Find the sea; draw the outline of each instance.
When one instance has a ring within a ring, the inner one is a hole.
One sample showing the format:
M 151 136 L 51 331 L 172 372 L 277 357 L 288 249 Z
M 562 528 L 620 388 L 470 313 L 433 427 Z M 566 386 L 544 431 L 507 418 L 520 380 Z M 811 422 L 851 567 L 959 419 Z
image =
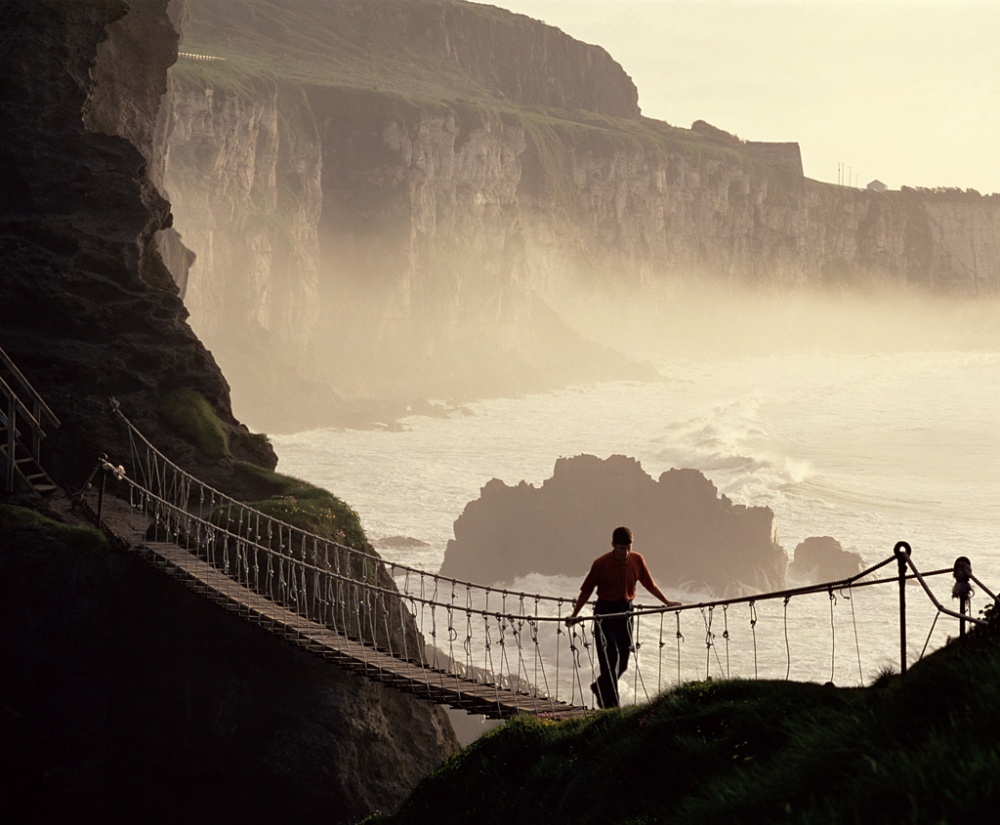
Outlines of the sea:
M 538 485 L 552 475 L 555 460 L 580 454 L 632 456 L 654 478 L 669 468 L 697 468 L 735 503 L 772 508 L 779 542 L 789 554 L 808 536 L 831 536 L 870 566 L 892 557 L 896 542 L 906 541 L 918 571 L 950 570 L 958 556 L 966 556 L 987 590 L 976 586 L 970 613 L 977 618 L 1000 589 L 1000 425 L 1000 347 L 963 344 L 959 347 L 888 347 L 871 351 L 774 351 L 685 356 L 657 362 L 660 379 L 573 386 L 559 391 L 464 404 L 442 417 L 411 416 L 393 427 L 360 430 L 320 429 L 272 437 L 282 472 L 330 489 L 357 510 L 369 536 L 385 559 L 435 573 L 439 568 L 456 519 L 490 479 Z M 685 611 L 682 621 L 648 622 L 637 662 L 624 679 L 623 697 L 639 702 L 676 683 L 723 677 L 789 679 L 859 686 L 913 664 L 960 633 L 959 619 L 939 612 L 931 598 L 956 611 L 951 574 L 907 584 L 905 638 L 901 634 L 900 593 L 896 583 Z M 508 585 L 514 591 L 576 597 L 580 582 L 577 577 L 528 575 Z M 667 595 L 690 604 L 708 604 L 717 594 L 684 591 L 666 569 L 652 571 Z M 607 536 L 594 536 L 593 555 L 606 551 Z M 871 576 L 893 579 L 895 562 Z

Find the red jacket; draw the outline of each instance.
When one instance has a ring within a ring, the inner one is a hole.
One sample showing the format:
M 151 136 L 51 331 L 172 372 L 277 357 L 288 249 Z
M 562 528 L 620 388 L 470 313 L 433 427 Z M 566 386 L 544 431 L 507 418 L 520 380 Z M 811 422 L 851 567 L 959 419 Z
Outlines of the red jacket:
M 632 551 L 623 564 L 614 559 L 614 553 L 611 551 L 595 559 L 588 575 L 581 586 L 581 591 L 589 593 L 596 587 L 598 599 L 611 601 L 634 600 L 636 593 L 636 583 L 640 582 L 648 589 L 654 586 L 651 575 L 641 554 Z

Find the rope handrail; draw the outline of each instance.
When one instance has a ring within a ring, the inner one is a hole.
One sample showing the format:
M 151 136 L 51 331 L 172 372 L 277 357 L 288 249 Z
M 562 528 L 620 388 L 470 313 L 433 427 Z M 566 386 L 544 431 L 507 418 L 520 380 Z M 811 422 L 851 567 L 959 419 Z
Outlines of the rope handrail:
M 879 579 L 873 575 L 899 558 L 898 545 L 893 555 L 842 580 L 672 606 L 637 604 L 632 612 L 568 618 L 574 598 L 520 592 L 468 582 L 382 559 L 378 555 L 319 536 L 252 508 L 204 483 L 165 457 L 124 415 L 113 400 L 113 411 L 126 423 L 132 444 L 133 476 L 102 458 L 95 472 L 112 473 L 127 485 L 133 512 L 142 512 L 140 552 L 150 553 L 164 564 L 205 571 L 201 592 L 230 586 L 217 582 L 227 576 L 249 600 L 261 598 L 315 625 L 303 637 L 308 648 L 318 636 L 356 641 L 334 649 L 376 668 L 389 684 L 398 684 L 401 667 L 422 667 L 429 698 L 454 703 L 443 681 L 451 679 L 480 687 L 475 702 L 504 690 L 554 703 L 568 690 L 576 711 L 584 705 L 588 669 L 593 679 L 606 642 L 598 623 L 627 616 L 635 623 L 633 696 L 651 695 L 650 671 L 639 671 L 641 650 L 644 665 L 652 654 L 657 691 L 662 688 L 665 616 L 672 613 L 676 619 L 677 680 L 682 680 L 682 619 L 697 611 L 704 626 L 705 654 L 701 657 L 706 677 L 715 665 L 725 678 L 731 671 L 729 607 L 746 604 L 751 618 L 742 651 L 732 651 L 737 670 L 750 668 L 749 643 L 753 645 L 752 674 L 758 679 L 758 665 L 772 669 L 779 660 L 786 680 L 801 659 L 789 626 L 789 602 L 794 598 L 829 595 L 830 682 L 837 676 L 835 606 L 838 594 L 849 600 L 857 655 L 857 678 L 864 683 L 858 625 L 854 612 L 853 591 L 869 586 L 917 579 L 939 613 L 982 624 L 961 612 L 949 611 L 931 591 L 926 581 L 954 570 L 918 571 L 909 559 L 897 577 Z M 783 629 L 783 634 L 760 630 L 757 609 L 762 602 L 784 601 L 784 608 L 762 610 L 769 628 Z M 901 645 L 905 669 L 905 616 L 901 617 Z M 812 611 L 802 618 L 811 627 L 818 615 Z M 711 616 L 717 607 L 723 612 L 714 629 Z M 725 661 L 716 642 L 718 632 L 725 645 Z M 972 574 L 969 563 L 966 576 L 988 591 Z M 385 665 L 384 650 L 397 664 Z M 813 649 L 805 657 L 815 667 Z M 659 614 L 659 621 L 639 621 Z
M 430 576 L 436 581 L 481 591 L 485 594 L 496 593 L 504 597 L 529 598 L 563 604 L 570 600 L 560 597 L 535 594 L 480 584 L 425 571 L 408 565 L 385 561 L 381 557 L 312 533 L 256 510 L 196 478 L 167 457 L 125 416 L 118 402 L 111 398 L 112 410 L 127 426 L 132 437 L 137 438 L 162 461 L 169 465 L 173 471 L 210 492 L 219 499 L 219 506 L 233 506 L 255 514 L 293 533 L 322 543 L 356 556 L 379 561 L 402 575 L 412 573 L 421 576 Z M 647 607 L 637 606 L 631 615 L 656 614 L 756 602 L 884 583 L 897 579 L 861 580 L 895 560 L 893 555 L 847 578 L 824 583 L 744 596 L 686 604 L 671 608 L 660 606 Z M 949 567 L 923 573 L 927 578 L 952 572 Z M 944 607 L 935 597 L 931 599 L 938 609 L 957 617 L 961 615 Z M 541 621 L 553 621 L 549 616 L 523 616 Z M 921 574 L 913 567 L 913 573 L 907 579 L 919 578 Z M 428 601 L 428 604 L 444 605 L 444 602 Z M 925 583 L 920 581 L 926 592 L 931 595 Z M 977 580 L 984 592 L 991 592 Z M 581 621 L 593 618 L 581 615 Z
M 648 608 L 638 607 L 632 611 L 631 615 L 655 614 L 694 609 L 702 609 L 788 598 L 795 596 L 818 594 L 851 588 L 855 589 L 869 586 L 896 582 L 897 578 L 874 579 L 867 581 L 858 581 L 853 576 L 851 578 L 797 588 L 695 603 L 685 603 L 678 607 L 652 607 Z M 953 573 L 952 568 L 941 568 L 921 574 L 925 577 L 930 577 Z M 915 574 L 904 577 L 908 580 L 914 580 L 919 577 Z M 890 562 L 895 560 L 891 557 L 886 561 Z M 608 615 L 622 615 L 620 614 L 604 614 Z
M 12 360 L 0 346 L 0 362 L 19 383 L 23 391 L 27 393 L 40 412 L 44 414 L 56 427 L 60 427 L 60 421 Z M 17 397 L 15 392 L 4 383 L 5 387 Z M 36 426 L 41 427 L 41 423 L 36 421 Z M 41 418 L 40 414 L 31 418 Z
M 892 582 L 896 579 L 877 579 L 869 581 L 858 581 L 863 577 L 893 562 L 896 557 L 890 556 L 882 561 L 852 576 L 818 584 L 700 602 L 688 602 L 674 607 L 658 606 L 645 607 L 641 605 L 626 613 L 603 613 L 605 617 L 635 616 L 709 609 L 833 591 Z M 471 583 L 383 559 L 302 530 L 301 533 L 337 548 L 385 564 L 394 579 L 396 569 L 405 573 L 414 573 L 453 585 L 457 584 L 521 600 L 528 598 L 538 601 L 551 601 L 561 605 L 571 605 L 573 600 L 565 597 L 521 592 Z M 445 601 L 417 596 L 407 595 L 407 599 L 430 606 L 445 607 L 485 616 L 502 616 L 523 621 L 556 622 L 565 621 L 565 617 L 495 611 L 464 607 L 456 609 L 454 601 Z M 199 518 L 125 477 L 124 481 L 159 503 L 211 529 L 222 531 L 235 538 L 247 539 L 222 525 Z M 329 572 L 276 548 L 252 542 L 259 549 L 282 557 L 306 569 L 324 574 Z M 952 573 L 952 568 L 943 568 L 922 574 L 927 577 Z M 399 595 L 399 591 L 370 584 L 373 590 L 391 595 Z M 591 615 L 577 616 L 578 621 L 592 621 L 596 618 Z M 243 508 L 253 512 L 253 508 L 226 497 Z M 334 578 L 353 581 L 350 577 L 335 574 Z M 117 469 L 105 461 L 105 469 L 113 471 Z M 909 580 L 919 578 L 917 572 L 905 578 Z M 278 519 L 272 519 L 277 523 L 297 529 Z
M 619 613 L 601 613 L 600 617 L 589 615 L 575 616 L 575 621 L 593 621 L 598 618 L 654 615 L 731 606 L 826 592 L 893 582 L 897 579 L 882 579 L 859 582 L 860 578 L 894 561 L 896 557 L 891 557 L 851 577 L 839 580 L 794 588 L 701 602 L 692 602 L 670 607 L 663 606 L 637 607 L 630 611 Z M 409 601 L 475 615 L 506 618 L 526 622 L 565 622 L 567 617 L 482 609 L 471 606 L 456 606 L 454 591 L 450 602 L 409 594 L 375 584 L 365 584 L 373 591 L 396 597 L 401 595 Z M 220 525 L 192 514 L 146 489 L 125 475 L 121 480 L 157 503 L 208 529 L 222 532 L 246 542 L 247 538 Z M 356 583 L 357 579 L 341 574 L 337 574 L 276 548 L 250 541 L 258 549 L 278 556 L 310 572 L 319 573 L 346 582 Z M 573 605 L 573 598 L 523 593 L 473 584 L 485 591 L 516 598 L 520 601 L 527 597 L 536 601 L 554 601 L 561 605 Z M 459 580 L 441 576 L 366 554 L 360 554 L 368 559 L 380 562 L 388 568 L 392 578 L 397 567 L 405 573 L 414 572 L 453 584 L 468 584 Z M 921 574 L 915 572 L 905 578 L 911 580 L 953 573 L 951 568 L 941 568 Z M 329 542 L 333 547 L 350 552 L 354 549 L 335 542 Z M 938 608 L 957 617 L 961 616 L 940 606 L 936 599 L 932 599 Z M 101 461 L 107 470 L 117 470 L 109 462 Z
M 38 492 L 45 492 L 56 488 L 41 465 L 43 441 L 48 437 L 42 424 L 49 421 L 55 429 L 61 425 L 59 420 L 5 351 L 0 347 L 0 396 L 5 402 L 0 408 L 0 428 L 6 431 L 0 447 L 3 477 L 0 483 L 0 489 L 14 490 L 18 477 L 30 488 Z M 7 382 L 7 378 L 11 379 L 14 386 Z
M 10 385 L 0 375 L 0 388 L 3 392 L 4 397 L 8 398 L 16 407 L 15 413 L 25 420 L 31 430 L 37 433 L 42 437 L 45 437 L 45 432 L 40 421 L 38 421 L 34 413 L 24 404 Z M 9 416 L 0 409 L 0 417 L 2 415 L 5 425 Z
M 305 620 L 330 629 L 336 637 L 360 641 L 367 667 L 369 655 L 381 674 L 386 653 L 409 672 L 421 671 L 423 678 L 411 678 L 410 690 L 418 691 L 419 684 L 428 685 L 428 674 L 444 692 L 430 696 L 462 706 L 471 702 L 483 712 L 483 694 L 469 694 L 470 684 L 490 686 L 497 697 L 492 713 L 505 715 L 515 710 L 572 715 L 582 710 L 581 706 L 568 706 L 555 695 L 549 695 L 549 681 L 534 632 L 536 682 L 529 681 L 520 636 L 524 623 L 534 626 L 552 617 L 517 615 L 511 610 L 490 610 L 456 604 L 399 591 L 395 586 L 340 572 L 327 556 L 324 566 L 282 553 L 189 512 L 150 491 L 103 459 L 101 466 L 129 487 L 131 507 L 145 512 L 151 522 L 136 550 L 165 559 L 163 548 L 155 538 L 164 534 L 171 546 L 204 562 L 252 595 L 256 593 L 280 609 L 288 609 Z M 450 657 L 439 661 L 435 628 L 430 631 L 435 654 L 428 659 L 414 619 L 422 608 L 443 609 L 449 613 L 449 637 L 456 638 L 451 616 L 458 611 L 493 623 L 500 634 L 515 638 L 518 651 L 516 671 L 506 654 L 498 669 L 485 668 Z M 393 667 L 386 678 L 392 684 L 401 678 L 399 667 Z M 383 563 L 373 556 L 366 556 L 375 575 Z M 200 592 L 218 592 L 224 595 L 225 586 L 216 585 Z M 396 604 L 399 616 L 389 621 Z M 243 609 L 254 610 L 245 600 Z
M 422 576 L 430 576 L 437 582 L 481 591 L 485 594 L 494 593 L 513 598 L 538 598 L 543 601 L 562 604 L 569 600 L 562 597 L 535 594 L 491 585 L 486 585 L 433 573 L 408 565 L 387 561 L 381 557 L 313 533 L 261 512 L 201 481 L 167 457 L 138 430 L 121 410 L 117 402 L 112 398 L 112 408 L 115 414 L 123 420 L 132 435 L 140 440 L 145 447 L 170 466 L 172 470 L 204 488 L 218 499 L 220 507 L 231 506 L 254 514 L 299 536 L 318 541 L 357 556 L 380 561 L 401 575 L 410 573 Z M 889 557 L 848 578 L 820 584 L 732 598 L 685 604 L 678 608 L 654 606 L 648 608 L 637 606 L 632 614 L 651 614 L 745 603 L 827 591 L 879 583 L 883 580 L 864 582 L 859 580 L 893 562 L 894 556 Z M 949 568 L 925 574 L 932 575 L 951 572 Z M 540 615 L 539 620 L 551 620 Z M 583 615 L 582 619 L 592 619 Z
M 483 609 L 468 605 L 460 607 L 453 601 L 443 601 L 411 594 L 373 583 L 364 582 L 365 587 L 372 592 L 395 598 L 403 598 L 409 602 L 444 608 L 465 614 L 527 622 L 566 621 L 562 617 Z M 223 533 L 237 540 L 248 541 L 245 537 L 228 530 L 224 527 L 190 513 L 149 491 L 127 476 L 123 476 L 120 480 L 145 497 L 180 516 L 184 521 L 202 526 L 207 532 L 212 531 Z M 257 542 L 249 541 L 256 549 L 278 556 L 308 573 L 319 574 L 344 583 L 359 584 L 358 579 L 311 563 Z M 530 598 L 539 599 L 548 598 L 565 605 L 571 605 L 574 600 L 561 597 L 545 597 L 540 594 L 532 594 Z M 379 562 L 391 569 L 398 566 L 391 562 L 386 562 L 373 556 L 365 557 Z M 340 545 L 335 545 L 341 549 L 350 549 Z
M 996 602 L 998 600 L 998 596 L 993 592 L 977 577 L 970 572 L 970 579 L 984 592 L 992 599 Z
M 127 426 L 131 435 L 138 438 L 148 450 L 152 451 L 158 458 L 170 466 L 174 472 L 183 476 L 190 482 L 198 485 L 218 498 L 220 502 L 219 506 L 232 506 L 257 515 L 274 524 L 306 538 L 316 540 L 352 554 L 379 561 L 388 564 L 382 557 L 310 532 L 282 520 L 256 510 L 200 480 L 168 458 L 143 435 L 122 412 L 116 399 L 111 399 L 112 410 Z M 535 594 L 494 586 L 485 585 L 432 573 L 410 566 L 392 562 L 394 569 L 419 575 L 429 575 L 434 577 L 436 581 L 481 590 L 486 593 L 496 593 L 514 597 L 534 598 Z M 541 595 L 543 601 L 564 602 L 563 598 Z

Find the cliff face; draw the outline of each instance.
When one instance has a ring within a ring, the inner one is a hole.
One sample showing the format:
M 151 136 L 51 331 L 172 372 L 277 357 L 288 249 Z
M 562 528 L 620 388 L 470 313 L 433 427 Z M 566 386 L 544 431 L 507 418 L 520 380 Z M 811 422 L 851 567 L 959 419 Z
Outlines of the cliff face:
M 262 821 L 357 822 L 374 811 L 391 809 L 457 745 L 449 724 L 440 709 L 331 666 L 196 595 L 137 558 L 118 556 L 103 559 L 30 534 L 0 536 L 0 654 L 3 658 L 0 765 L 7 780 L 7 799 L 11 805 L 29 805 L 40 822 L 94 815 L 118 821 L 127 816 L 153 822 Z
M 473 81 L 492 94 L 519 105 L 585 110 L 613 117 L 637 117 L 639 113 L 637 89 L 622 68 L 600 47 L 581 43 L 555 28 L 523 16 L 464 2 L 427 2 L 414 4 L 402 0 L 383 0 L 379 4 L 333 3 L 331 9 L 341 20 L 345 14 L 368 17 L 364 26 L 381 29 L 381 38 L 395 28 L 399 38 L 418 45 L 421 51 L 432 54 L 454 64 Z
M 443 711 L 311 659 L 218 609 L 132 557 L 97 558 L 27 534 L 0 535 L 2 678 L 0 682 L 0 749 L 12 796 L 49 818 L 96 814 L 120 818 L 124 809 L 148 819 L 284 816 L 335 821 L 394 806 L 418 777 L 440 762 L 457 744 Z M 273 468 L 275 454 L 233 417 L 226 378 L 186 321 L 187 311 L 159 250 L 169 243 L 182 260 L 186 252 L 170 238 L 171 212 L 156 183 L 164 170 L 157 106 L 167 87 L 166 68 L 176 57 L 177 37 L 169 18 L 182 19 L 185 6 L 165 0 L 8 0 L 1 35 L 0 174 L 4 180 L 0 208 L 0 343 L 63 422 L 49 434 L 45 468 L 66 488 L 78 489 L 102 452 L 115 462 L 127 459 L 128 437 L 107 409 L 110 396 L 165 454 L 230 494 L 241 495 L 234 467 L 241 460 Z M 165 400 L 177 390 L 194 390 L 207 400 L 227 431 L 229 455 L 210 459 L 161 415 Z
M 453 397 L 542 388 L 567 381 L 640 374 L 636 367 L 571 333 L 574 307 L 595 299 L 607 305 L 653 308 L 668 304 L 680 284 L 695 282 L 759 289 L 924 289 L 951 294 L 994 295 L 1000 290 L 1000 204 L 999 199 L 897 192 L 871 193 L 808 181 L 786 164 L 768 164 L 756 144 L 746 147 L 710 126 L 696 133 L 640 118 L 632 82 L 602 50 L 580 44 L 538 21 L 458 2 L 330 3 L 308 21 L 342 40 L 314 58 L 320 67 L 310 79 L 282 39 L 221 21 L 225 0 L 203 0 L 187 30 L 198 49 L 226 61 L 181 60 L 176 68 L 164 178 L 180 233 L 198 256 L 185 293 L 195 325 L 234 378 L 239 406 L 269 430 L 335 422 L 343 404 L 316 404 L 294 390 L 298 420 L 268 401 L 274 379 L 288 387 L 292 373 L 350 396 Z M 273 56 L 273 79 L 244 81 L 240 50 L 251 44 Z M 290 10 L 314 9 L 312 0 L 284 0 L 272 9 L 272 29 L 298 24 Z M 244 367 L 249 350 L 257 367 L 275 358 L 287 367 L 281 376 Z M 265 352 L 232 331 L 248 328 L 270 348 Z
M 112 31 L 133 39 L 144 25 L 163 16 L 167 1 L 138 4 L 134 30 L 122 25 L 129 7 L 124 2 L 12 2 L 5 7 L 3 78 L 6 100 L 0 116 L 4 139 L 0 157 L 5 182 L 0 207 L 0 250 L 6 265 L 0 284 L 1 344 L 62 420 L 63 426 L 49 435 L 54 464 L 49 470 L 66 485 L 81 484 L 103 451 L 113 457 L 127 447 L 108 412 L 108 397 L 117 396 L 124 408 L 163 448 L 180 459 L 194 456 L 193 447 L 166 427 L 157 413 L 164 397 L 181 388 L 194 389 L 208 399 L 231 432 L 234 457 L 274 464 L 273 453 L 252 451 L 231 411 L 227 385 L 219 368 L 186 323 L 187 311 L 152 239 L 172 221 L 169 208 L 147 173 L 150 164 L 139 149 L 109 124 L 121 110 L 121 132 L 147 148 L 153 140 L 156 102 L 165 87 L 165 70 L 176 50 L 176 36 L 159 24 L 146 31 L 148 60 L 117 74 L 129 78 L 120 97 L 102 90 L 115 55 L 128 53 L 128 45 L 98 47 Z

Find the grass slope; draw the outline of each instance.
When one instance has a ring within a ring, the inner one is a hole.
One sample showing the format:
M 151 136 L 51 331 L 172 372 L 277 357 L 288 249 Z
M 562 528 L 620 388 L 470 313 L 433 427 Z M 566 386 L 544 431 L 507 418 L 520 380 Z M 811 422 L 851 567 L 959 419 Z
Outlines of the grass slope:
M 515 105 L 485 87 L 445 53 L 428 43 L 424 33 L 448 7 L 460 6 L 488 26 L 513 26 L 517 16 L 496 7 L 445 0 L 380 0 L 372 14 L 355 12 L 351 3 L 326 0 L 201 0 L 193 4 L 180 51 L 225 59 L 217 62 L 181 58 L 171 71 L 182 85 L 211 87 L 251 97 L 258 95 L 257 80 L 358 92 L 370 114 L 400 111 L 408 121 L 417 113 L 451 111 L 461 123 L 477 125 L 484 120 L 524 125 L 531 141 L 542 147 L 556 145 L 561 153 L 574 145 L 655 152 L 672 151 L 697 157 L 704 153 L 719 158 L 749 162 L 742 150 L 733 146 L 732 136 L 716 137 L 710 132 L 683 129 L 645 118 L 631 119 L 609 117 L 592 112 Z
M 731 681 L 691 683 L 666 693 L 648 705 L 599 713 L 588 719 L 565 723 L 519 717 L 474 743 L 421 783 L 397 815 L 370 820 L 385 823 L 595 823 L 747 823 L 770 822 L 825 823 L 932 823 L 994 821 L 1000 790 L 1000 630 L 995 626 L 942 649 L 910 669 L 905 676 L 886 674 L 869 688 L 843 689 L 811 683 Z
M 489 98 L 489 94 L 446 57 L 422 47 L 421 28 L 431 25 L 447 6 L 455 5 L 455 0 L 381 0 L 373 12 L 352 9 L 353 4 L 328 0 L 201 0 L 191 4 L 191 14 L 180 51 L 224 58 L 228 66 L 218 63 L 183 67 L 201 71 L 208 65 L 211 71 L 234 71 L 309 84 L 392 91 L 410 96 L 436 98 L 463 96 L 475 99 Z M 487 6 L 476 6 L 477 13 L 499 20 L 514 19 L 510 13 Z

